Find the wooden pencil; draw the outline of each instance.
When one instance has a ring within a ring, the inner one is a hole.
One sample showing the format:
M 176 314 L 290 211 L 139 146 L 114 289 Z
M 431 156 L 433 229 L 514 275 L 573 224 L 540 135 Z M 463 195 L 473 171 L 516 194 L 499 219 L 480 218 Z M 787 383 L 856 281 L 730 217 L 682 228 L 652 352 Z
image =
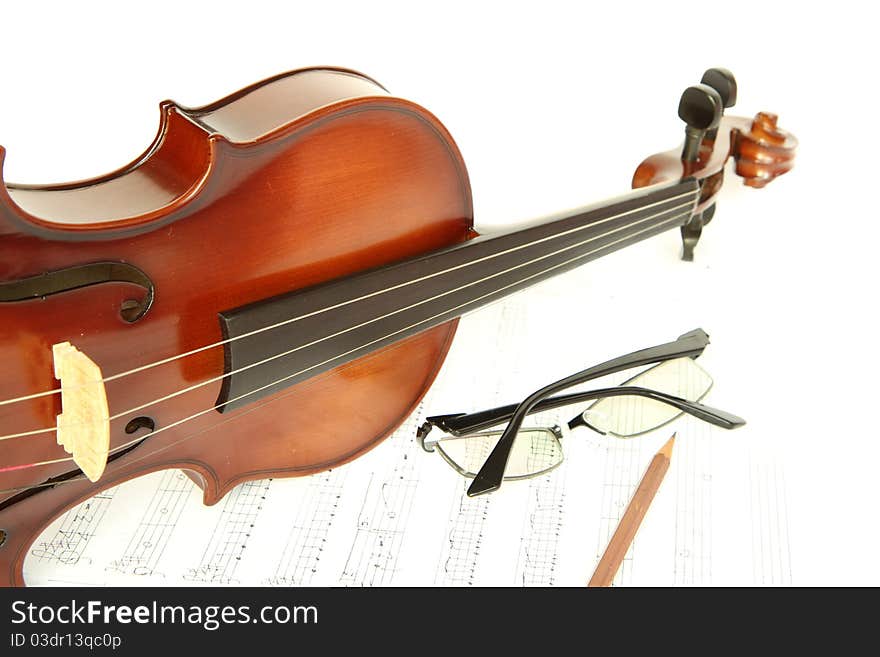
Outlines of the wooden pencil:
M 640 482 L 633 496 L 588 584 L 589 587 L 605 587 L 610 586 L 660 485 L 669 467 L 676 433 L 672 436 L 654 456 Z

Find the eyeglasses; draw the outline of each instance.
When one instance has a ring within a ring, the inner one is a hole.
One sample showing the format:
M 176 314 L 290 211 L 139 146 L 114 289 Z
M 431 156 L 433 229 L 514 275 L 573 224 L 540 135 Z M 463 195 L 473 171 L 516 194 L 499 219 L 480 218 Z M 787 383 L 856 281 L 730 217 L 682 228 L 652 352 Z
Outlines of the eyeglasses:
M 630 438 L 659 428 L 685 413 L 700 415 L 706 420 L 732 429 L 739 418 L 698 403 L 712 387 L 712 378 L 692 359 L 686 357 L 661 363 L 633 377 L 620 386 L 552 398 L 544 401 L 532 411 L 537 412 L 557 403 L 579 401 L 599 397 L 588 408 L 567 422 L 568 429 L 584 426 L 602 434 L 608 434 L 621 438 Z M 422 447 L 427 451 L 437 451 L 446 462 L 462 476 L 474 478 L 502 436 L 503 431 L 475 431 L 473 427 L 491 422 L 497 424 L 510 415 L 515 406 L 507 406 L 469 415 L 435 416 L 427 420 L 420 435 Z M 564 433 L 560 427 L 520 428 L 505 469 L 503 480 L 517 480 L 545 474 L 561 464 L 564 457 L 561 443 Z M 437 426 L 447 431 L 447 435 L 427 436 L 429 426 Z
M 561 431 L 559 427 L 527 429 L 521 427 L 525 415 L 586 401 L 597 400 L 584 411 L 568 422 L 568 429 L 585 426 L 601 433 L 627 438 L 656 429 L 685 413 L 726 429 L 733 429 L 746 423 L 741 417 L 698 403 L 712 387 L 712 378 L 692 360 L 700 355 L 708 343 L 708 335 L 699 329 L 683 335 L 676 341 L 625 355 L 562 379 L 534 393 L 518 405 L 510 405 L 470 414 L 450 414 L 429 417 L 416 434 L 426 452 L 436 450 L 459 474 L 474 478 L 467 495 L 473 496 L 497 490 L 503 479 L 521 479 L 542 475 L 562 463 Z M 560 390 L 615 372 L 650 363 L 660 363 L 627 380 L 622 386 L 549 397 Z M 435 425 L 448 435 L 429 438 L 428 434 Z M 505 421 L 509 421 L 504 431 L 483 431 Z

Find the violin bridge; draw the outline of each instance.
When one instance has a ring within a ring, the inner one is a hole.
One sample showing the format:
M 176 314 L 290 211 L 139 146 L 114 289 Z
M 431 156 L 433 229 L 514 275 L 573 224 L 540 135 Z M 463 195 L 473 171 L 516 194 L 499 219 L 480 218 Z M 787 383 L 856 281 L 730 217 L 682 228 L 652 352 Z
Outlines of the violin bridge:
M 108 403 L 101 368 L 89 358 L 68 342 L 53 345 L 53 352 L 55 376 L 61 383 L 62 413 L 57 416 L 57 443 L 63 446 L 90 481 L 97 482 L 103 473 L 108 460 L 110 427 Z

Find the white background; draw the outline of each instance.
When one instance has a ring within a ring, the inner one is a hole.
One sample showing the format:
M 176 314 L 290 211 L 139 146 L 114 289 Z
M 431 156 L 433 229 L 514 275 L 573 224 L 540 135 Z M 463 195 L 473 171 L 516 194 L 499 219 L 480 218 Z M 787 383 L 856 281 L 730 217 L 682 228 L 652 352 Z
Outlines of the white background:
M 22 183 L 63 182 L 115 170 L 142 152 L 156 134 L 158 102 L 167 96 L 185 105 L 199 106 L 283 70 L 326 63 L 358 69 L 435 113 L 453 134 L 470 169 L 478 227 L 488 229 L 609 197 L 626 190 L 634 168 L 645 156 L 677 145 L 684 133 L 675 113 L 680 92 L 711 66 L 727 66 L 739 79 L 738 115 L 771 110 L 802 142 L 795 169 L 763 191 L 746 189 L 730 174 L 714 221 L 705 231 L 694 263 L 668 277 L 657 275 L 659 263 L 677 258 L 676 236 L 671 233 L 595 266 L 596 282 L 606 293 L 548 321 L 582 322 L 587 343 L 592 325 L 644 323 L 644 340 L 592 349 L 599 358 L 670 339 L 695 326 L 704 326 L 713 337 L 713 375 L 725 384 L 723 405 L 749 418 L 749 438 L 778 442 L 790 477 L 794 581 L 807 584 L 879 584 L 877 512 L 880 453 L 878 430 L 876 283 L 879 214 L 875 205 L 877 136 L 876 23 L 865 3 L 835 2 L 833 10 L 794 3 L 784 5 L 676 2 L 612 3 L 370 3 L 156 2 L 145 3 L 5 3 L 2 18 L 3 81 L 0 108 L 0 141 L 7 149 L 4 179 Z

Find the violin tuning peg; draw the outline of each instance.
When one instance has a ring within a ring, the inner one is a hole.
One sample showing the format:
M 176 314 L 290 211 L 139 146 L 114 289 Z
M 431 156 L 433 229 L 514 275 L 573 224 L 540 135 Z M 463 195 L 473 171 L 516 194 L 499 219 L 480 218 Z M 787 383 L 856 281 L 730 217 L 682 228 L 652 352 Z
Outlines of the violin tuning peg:
M 681 159 L 686 162 L 691 162 L 697 159 L 701 142 L 706 132 L 717 127 L 720 121 L 723 110 L 723 101 L 718 91 L 706 84 L 701 83 L 687 88 L 681 96 L 678 111 L 679 117 L 687 124 L 686 133 L 686 139 Z
M 724 108 L 729 108 L 735 105 L 737 97 L 737 86 L 736 81 L 733 75 L 729 70 L 722 68 L 711 68 L 706 70 L 701 79 L 701 83 L 709 86 L 716 90 L 721 97 Z
M 715 89 L 705 84 L 699 84 L 687 88 L 682 94 L 678 111 L 679 116 L 689 127 L 699 130 L 704 131 L 717 126 L 721 118 L 723 103 L 721 96 Z

